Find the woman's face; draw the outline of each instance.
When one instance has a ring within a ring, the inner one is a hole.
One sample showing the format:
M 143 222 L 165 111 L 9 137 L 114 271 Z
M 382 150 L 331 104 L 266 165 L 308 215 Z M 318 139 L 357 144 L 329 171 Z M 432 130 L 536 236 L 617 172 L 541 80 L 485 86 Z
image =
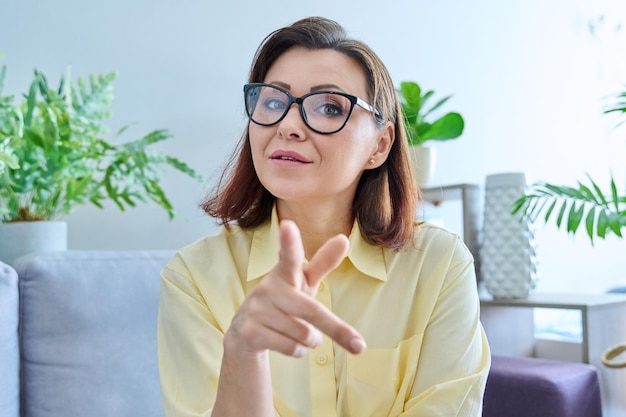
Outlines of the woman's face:
M 382 129 L 377 126 L 371 113 L 358 105 L 354 106 L 352 113 L 343 129 L 334 134 L 320 134 L 308 128 L 302 118 L 297 104 L 293 104 L 283 119 L 273 126 L 262 126 L 249 122 L 249 134 L 254 166 L 261 183 L 276 197 L 286 201 L 303 202 L 311 204 L 336 201 L 352 202 L 360 176 L 364 170 L 379 167 L 386 158 L 394 138 L 393 125 L 389 122 Z M 271 66 L 263 82 L 281 87 L 295 97 L 300 97 L 308 93 L 319 90 L 344 92 L 368 101 L 366 78 L 362 69 L 356 61 L 344 54 L 333 50 L 310 50 L 300 47 L 292 47 L 280 56 Z

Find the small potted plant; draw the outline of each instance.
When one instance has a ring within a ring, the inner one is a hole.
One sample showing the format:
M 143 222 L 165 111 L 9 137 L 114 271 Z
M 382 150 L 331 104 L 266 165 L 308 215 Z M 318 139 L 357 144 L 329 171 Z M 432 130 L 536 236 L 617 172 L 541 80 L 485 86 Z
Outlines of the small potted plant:
M 406 127 L 413 165 L 413 169 L 418 183 L 422 187 L 428 187 L 434 174 L 436 163 L 436 149 L 432 146 L 423 146 L 430 141 L 440 141 L 458 138 L 463 133 L 464 125 L 464 118 L 458 112 L 448 112 L 436 118 L 435 113 L 453 96 L 447 96 L 437 101 L 431 106 L 426 105 L 435 93 L 432 89 L 423 93 L 421 88 L 417 83 L 410 81 L 403 81 L 397 90 L 399 95 Z
M 6 69 L 3 65 L 0 75 L 0 256 L 3 250 L 20 254 L 17 242 L 23 242 L 29 232 L 21 228 L 53 229 L 61 231 L 61 242 L 51 248 L 66 248 L 65 222 L 56 220 L 69 214 L 77 206 L 89 204 L 102 208 L 105 201 L 111 201 L 122 211 L 141 202 L 151 202 L 164 209 L 170 219 L 175 216 L 175 210 L 158 182 L 167 165 L 198 181 L 203 181 L 202 177 L 184 162 L 151 148 L 153 144 L 172 138 L 172 134 L 165 129 L 155 130 L 137 139 L 116 144 L 104 139 L 110 129 L 104 124 L 111 114 L 109 108 L 113 98 L 113 84 L 116 74 L 90 75 L 88 82 L 79 77 L 75 85 L 71 81 L 69 71 L 61 80 L 58 88 L 51 89 L 44 74 L 36 70 L 28 91 L 20 102 L 16 104 L 13 96 L 4 96 L 2 92 Z M 25 252 L 37 250 L 36 243 L 26 243 Z M 126 126 L 117 133 L 116 138 L 127 130 Z

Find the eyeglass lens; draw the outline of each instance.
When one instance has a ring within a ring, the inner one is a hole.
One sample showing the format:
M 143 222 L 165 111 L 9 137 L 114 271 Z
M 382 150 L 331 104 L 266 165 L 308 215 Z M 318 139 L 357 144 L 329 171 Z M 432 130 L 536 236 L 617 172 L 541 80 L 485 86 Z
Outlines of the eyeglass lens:
M 339 93 L 327 92 L 315 92 L 304 96 L 299 104 L 301 113 L 305 122 L 311 129 L 323 133 L 332 133 L 341 129 L 347 121 L 352 111 L 353 103 L 349 98 Z M 272 87 L 265 86 L 250 86 L 246 91 L 245 100 L 247 113 L 251 120 L 258 124 L 267 126 L 275 124 L 281 120 L 296 100 L 283 91 Z

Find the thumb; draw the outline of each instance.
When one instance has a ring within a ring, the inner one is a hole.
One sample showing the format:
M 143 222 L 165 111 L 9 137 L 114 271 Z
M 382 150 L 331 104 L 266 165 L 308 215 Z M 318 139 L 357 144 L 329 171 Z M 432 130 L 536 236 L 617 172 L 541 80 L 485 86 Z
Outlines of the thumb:
M 319 284 L 324 277 L 333 270 L 338 267 L 347 254 L 349 247 L 349 240 L 345 235 L 339 234 L 329 239 L 320 247 L 311 260 L 304 268 L 304 272 L 309 286 L 316 289 Z
M 277 267 L 277 271 L 281 277 L 293 285 L 299 287 L 300 283 L 296 282 L 296 277 L 301 276 L 302 267 L 304 263 L 304 250 L 299 229 L 293 220 L 281 220 L 279 227 L 279 232 L 280 246 L 279 259 Z

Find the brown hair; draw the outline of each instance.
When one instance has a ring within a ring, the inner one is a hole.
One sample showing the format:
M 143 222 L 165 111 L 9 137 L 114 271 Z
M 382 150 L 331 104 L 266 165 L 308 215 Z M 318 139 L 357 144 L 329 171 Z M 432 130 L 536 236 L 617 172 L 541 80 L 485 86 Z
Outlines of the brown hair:
M 400 248 L 413 240 L 413 236 L 419 191 L 411 169 L 408 144 L 400 105 L 394 84 L 385 66 L 376 54 L 364 43 L 347 37 L 345 31 L 337 22 L 319 17 L 309 17 L 273 32 L 266 37 L 257 50 L 250 71 L 249 82 L 263 82 L 268 70 L 278 57 L 294 45 L 312 49 L 331 49 L 345 54 L 356 60 L 364 70 L 368 85 L 369 100 L 381 115 L 375 119 L 381 126 L 386 120 L 394 123 L 396 137 L 386 161 L 378 168 L 364 171 L 358 185 L 353 204 L 353 210 L 364 239 L 370 243 L 389 248 Z M 232 221 L 245 229 L 257 227 L 269 218 L 275 199 L 262 185 L 253 167 L 247 126 L 235 151 L 221 177 L 216 190 L 201 203 L 201 208 L 208 214 L 217 218 L 227 229 Z

